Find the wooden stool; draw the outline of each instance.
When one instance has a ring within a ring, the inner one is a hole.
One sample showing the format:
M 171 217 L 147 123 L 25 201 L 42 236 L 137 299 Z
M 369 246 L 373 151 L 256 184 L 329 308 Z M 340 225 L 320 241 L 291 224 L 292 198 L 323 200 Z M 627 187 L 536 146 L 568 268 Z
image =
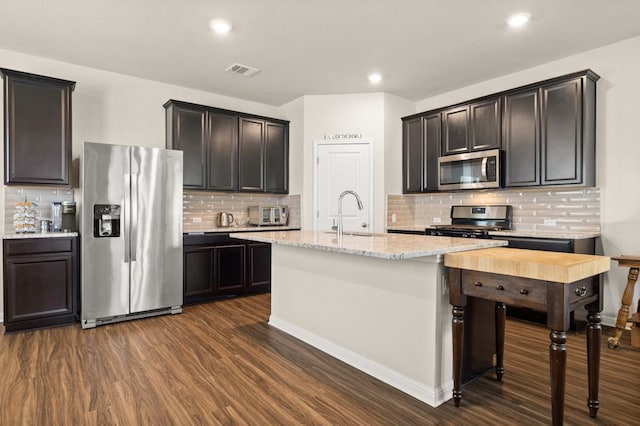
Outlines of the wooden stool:
M 638 278 L 640 263 L 640 257 L 628 256 L 620 256 L 618 257 L 612 257 L 612 259 L 618 261 L 618 265 L 621 267 L 629 267 L 628 281 L 623 294 L 621 303 L 621 307 L 617 316 L 615 336 L 608 339 L 608 345 L 610 349 L 614 349 L 618 347 L 620 338 L 625 329 L 630 316 L 629 308 L 632 303 L 634 294 L 634 287 Z M 640 310 L 640 304 L 639 302 L 638 310 Z

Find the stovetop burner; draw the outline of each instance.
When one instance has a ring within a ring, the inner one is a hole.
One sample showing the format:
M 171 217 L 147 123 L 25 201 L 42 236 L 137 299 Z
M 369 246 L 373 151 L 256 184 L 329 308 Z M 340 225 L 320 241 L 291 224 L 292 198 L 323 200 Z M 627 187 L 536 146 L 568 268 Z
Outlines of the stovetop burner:
M 512 223 L 512 207 L 506 205 L 495 206 L 452 206 L 451 211 L 451 225 L 438 225 L 426 229 L 427 235 L 459 237 L 482 238 L 489 238 L 489 231 L 506 230 L 511 229 Z

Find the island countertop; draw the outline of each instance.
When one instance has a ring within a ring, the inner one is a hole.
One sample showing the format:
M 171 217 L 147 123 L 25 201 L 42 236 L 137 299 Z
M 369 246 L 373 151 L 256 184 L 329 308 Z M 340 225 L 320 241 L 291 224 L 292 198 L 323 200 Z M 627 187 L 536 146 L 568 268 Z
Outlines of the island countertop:
M 449 253 L 473 250 L 507 245 L 507 241 L 418 235 L 392 234 L 354 234 L 344 233 L 341 246 L 338 242 L 335 232 L 295 231 L 269 232 L 231 233 L 230 237 L 240 239 L 312 249 L 388 259 L 405 259 L 429 256 L 441 255 Z

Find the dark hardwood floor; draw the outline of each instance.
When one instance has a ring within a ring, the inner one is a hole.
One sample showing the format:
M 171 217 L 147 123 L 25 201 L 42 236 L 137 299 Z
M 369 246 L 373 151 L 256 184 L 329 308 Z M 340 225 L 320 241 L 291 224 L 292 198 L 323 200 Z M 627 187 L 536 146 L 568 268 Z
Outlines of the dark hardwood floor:
M 202 425 L 225 424 L 279 425 L 302 424 L 376 425 L 541 425 L 550 424 L 548 357 L 548 332 L 544 327 L 511 320 L 507 322 L 504 383 L 500 384 L 490 375 L 467 385 L 459 409 L 450 401 L 437 408 L 433 408 L 267 325 L 270 299 L 268 294 L 187 307 L 181 315 L 157 317 L 82 330 L 78 325 L 0 336 L 0 425 Z M 617 350 L 609 350 L 603 338 L 600 390 L 600 410 L 597 419 L 588 418 L 585 335 L 569 332 L 565 421 L 569 425 L 625 425 L 640 424 L 640 349 L 630 347 L 628 332 Z

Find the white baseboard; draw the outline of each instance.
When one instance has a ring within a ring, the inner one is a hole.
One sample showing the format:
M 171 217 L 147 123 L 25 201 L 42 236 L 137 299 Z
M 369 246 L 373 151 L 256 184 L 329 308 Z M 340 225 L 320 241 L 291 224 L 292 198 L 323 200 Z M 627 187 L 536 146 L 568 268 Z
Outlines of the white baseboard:
M 437 407 L 452 397 L 453 382 L 450 382 L 439 388 L 431 388 L 381 364 L 355 353 L 321 337 L 309 332 L 286 321 L 271 315 L 269 321 L 269 325 L 281 330 L 342 361 L 392 386 L 433 407 Z

